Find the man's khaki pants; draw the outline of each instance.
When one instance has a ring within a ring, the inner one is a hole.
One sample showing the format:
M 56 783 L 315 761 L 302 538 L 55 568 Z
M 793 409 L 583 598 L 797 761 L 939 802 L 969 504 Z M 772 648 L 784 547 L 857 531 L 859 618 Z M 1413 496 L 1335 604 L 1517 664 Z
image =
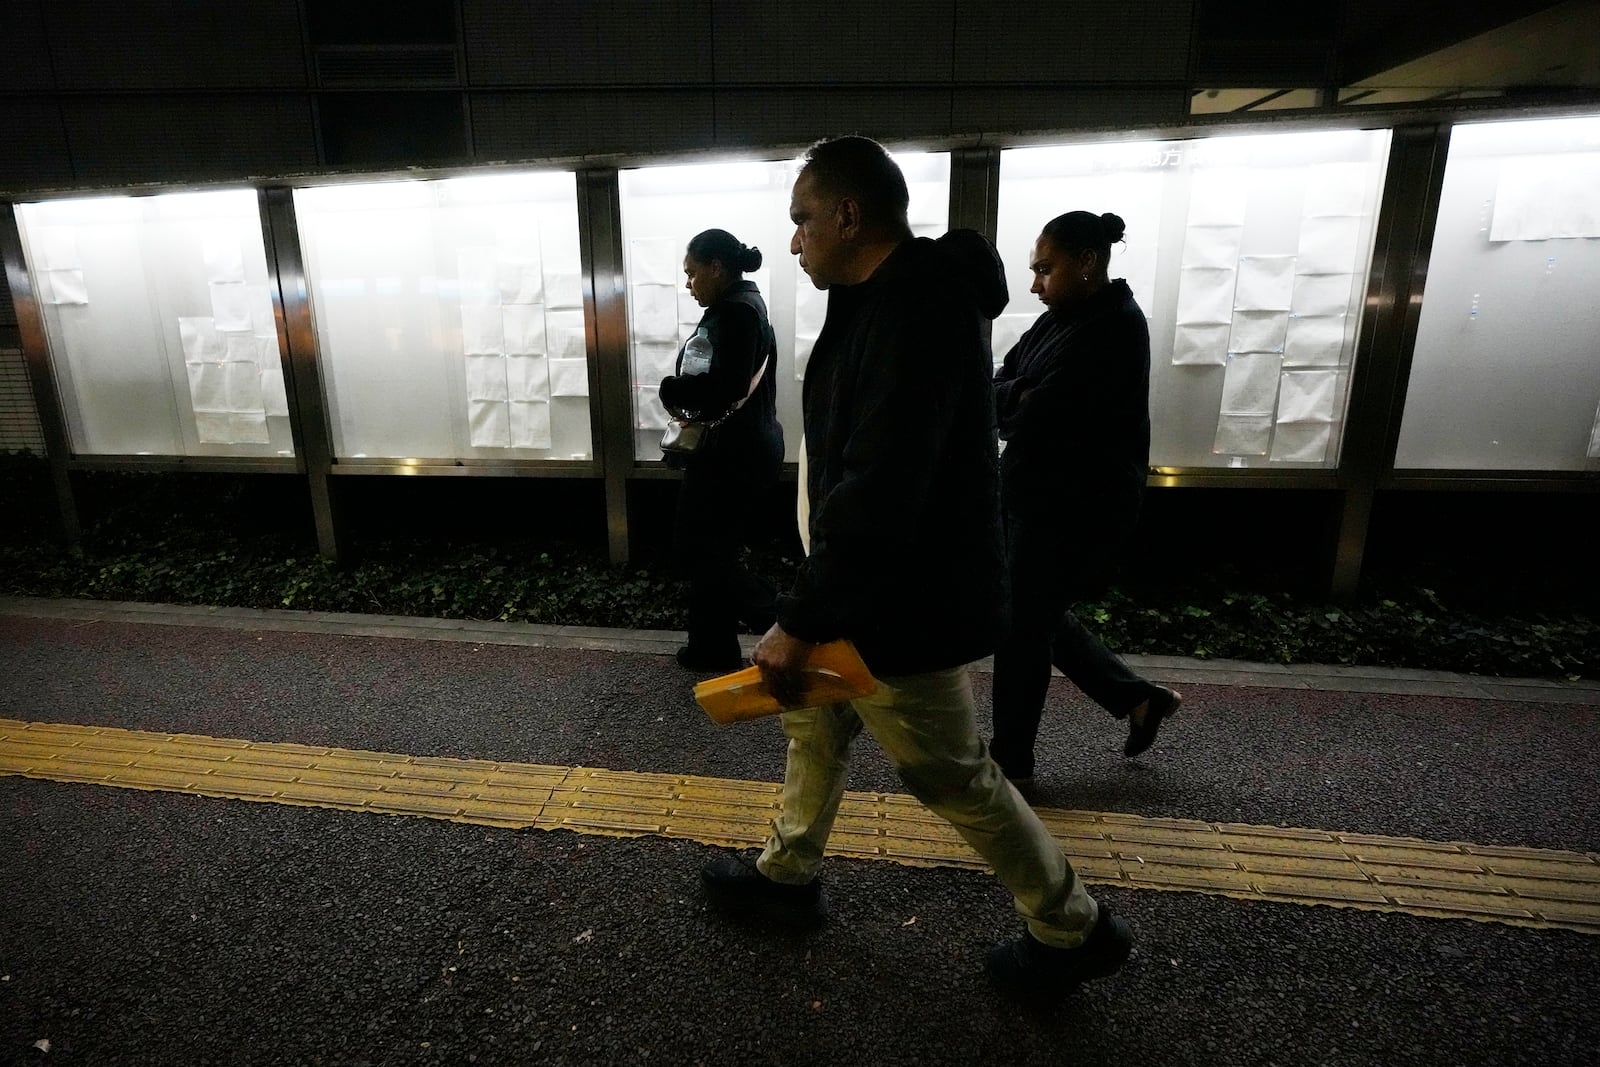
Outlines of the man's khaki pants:
M 1015 905 L 1037 940 L 1060 948 L 1079 945 L 1097 918 L 1097 907 L 1054 840 L 987 753 L 977 733 L 970 680 L 965 667 L 951 670 L 882 679 L 875 694 L 850 702 L 783 713 L 782 726 L 789 740 L 781 813 L 757 865 L 763 874 L 781 883 L 804 883 L 816 874 L 843 795 L 850 744 L 864 727 L 891 759 L 909 792 L 933 812 L 951 823 L 1015 897 Z

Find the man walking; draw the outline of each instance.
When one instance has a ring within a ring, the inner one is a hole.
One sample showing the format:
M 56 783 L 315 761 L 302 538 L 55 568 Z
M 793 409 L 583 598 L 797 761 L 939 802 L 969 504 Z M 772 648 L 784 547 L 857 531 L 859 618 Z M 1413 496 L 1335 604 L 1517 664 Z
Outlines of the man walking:
M 989 757 L 977 733 L 974 701 L 965 665 L 993 651 L 1005 610 L 991 367 L 980 326 L 1007 302 L 1003 270 L 991 244 L 974 233 L 952 233 L 936 242 L 910 235 L 905 178 L 882 146 L 864 137 L 845 137 L 813 145 L 791 193 L 792 252 L 817 288 L 829 290 L 828 314 L 808 364 L 804 395 L 811 552 L 753 656 L 771 688 L 791 704 L 798 700 L 798 673 L 817 642 L 851 638 L 880 684 L 875 694 L 844 704 L 788 711 L 782 719 L 789 746 L 781 812 L 761 856 L 753 863 L 731 853 L 716 857 L 702 872 L 708 893 L 716 905 L 797 920 L 820 920 L 827 911 L 817 870 L 843 794 L 850 742 L 864 727 L 885 750 L 911 794 L 955 827 L 1013 894 L 1028 932 L 989 953 L 988 970 L 1004 990 L 1024 995 L 1059 994 L 1120 968 L 1132 946 L 1127 925 L 1088 895 L 1056 843 Z

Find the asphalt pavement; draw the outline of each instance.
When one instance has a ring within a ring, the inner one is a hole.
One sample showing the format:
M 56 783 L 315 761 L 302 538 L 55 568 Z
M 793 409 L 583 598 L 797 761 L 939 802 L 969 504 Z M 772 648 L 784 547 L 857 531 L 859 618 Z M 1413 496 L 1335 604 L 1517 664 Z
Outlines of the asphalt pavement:
M 981 954 L 1021 928 L 1004 892 L 983 872 L 831 858 L 825 872 L 833 920 L 807 936 L 727 921 L 705 909 L 696 872 L 713 847 L 692 841 L 521 830 L 4 776 L 0 789 L 0 1063 L 137 1064 L 913 1064 L 1600 1064 L 1600 943 L 1589 933 L 1175 892 L 1095 889 L 1134 925 L 1139 949 L 1127 968 L 1051 1010 L 1021 1009 L 988 990 Z M 421 623 L 373 637 L 323 632 L 283 612 L 133 622 L 71 607 L 55 613 L 0 605 L 0 717 L 407 753 L 778 781 L 783 741 L 774 721 L 718 730 L 691 703 L 688 675 L 629 636 L 571 633 L 529 643 L 445 636 Z M 1475 680 L 1362 674 L 1364 692 L 1297 686 L 1278 668 L 1238 669 L 1229 685 L 1183 682 L 1187 706 L 1143 759 L 1121 757 L 1123 729 L 1058 678 L 1040 740 L 1041 805 L 1600 853 L 1595 764 L 1600 712 L 1593 690 L 1527 684 L 1528 699 L 1460 696 Z M 881 755 L 865 737 L 857 747 L 852 789 L 903 791 Z

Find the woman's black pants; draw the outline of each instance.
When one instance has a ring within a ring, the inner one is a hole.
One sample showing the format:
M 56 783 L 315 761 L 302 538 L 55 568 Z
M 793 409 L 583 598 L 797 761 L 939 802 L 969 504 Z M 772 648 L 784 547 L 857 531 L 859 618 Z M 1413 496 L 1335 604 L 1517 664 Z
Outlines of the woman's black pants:
M 1085 536 L 1067 528 L 1069 523 L 1027 522 L 1006 514 L 1007 568 L 1012 604 L 1010 632 L 994 654 L 992 755 L 1010 779 L 1034 774 L 1034 748 L 1053 665 L 1099 705 L 1121 719 L 1151 695 L 1156 687 L 1134 674 L 1122 660 L 1084 627 L 1072 610 L 1074 603 L 1101 590 L 1115 551 L 1115 538 Z
M 764 632 L 774 620 L 775 591 L 771 584 L 745 570 L 739 559 L 753 516 L 766 511 L 777 480 L 778 463 L 725 463 L 696 461 L 687 466 L 680 488 L 674 526 L 674 551 L 680 570 L 689 581 L 688 620 L 688 646 L 695 655 L 710 660 L 738 661 L 741 657 L 737 636 L 741 621 L 757 632 Z

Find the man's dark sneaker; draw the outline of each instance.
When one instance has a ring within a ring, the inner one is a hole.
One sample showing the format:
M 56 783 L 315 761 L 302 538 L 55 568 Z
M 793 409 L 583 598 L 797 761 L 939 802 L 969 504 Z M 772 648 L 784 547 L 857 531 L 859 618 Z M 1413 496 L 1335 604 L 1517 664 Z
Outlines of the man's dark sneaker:
M 1073 948 L 1058 948 L 1045 945 L 1027 933 L 1017 940 L 1001 944 L 990 951 L 986 963 L 991 978 L 1002 993 L 1023 1000 L 1057 999 L 1070 993 L 1085 981 L 1106 977 L 1120 969 L 1130 955 L 1133 939 L 1127 924 L 1113 913 L 1107 904 L 1100 903 L 1097 920 L 1084 942 Z
M 685 669 L 698 672 L 727 673 L 739 670 L 747 665 L 737 647 L 730 652 L 712 654 L 685 644 L 676 651 L 676 662 Z
M 1163 720 L 1171 717 L 1177 713 L 1182 701 L 1181 694 L 1169 688 L 1157 686 L 1154 693 L 1144 704 L 1142 718 L 1137 707 L 1129 716 L 1129 733 L 1124 750 L 1125 756 L 1132 757 L 1144 752 L 1153 744 Z
M 795 885 L 776 882 L 760 872 L 753 861 L 734 853 L 721 853 L 702 866 L 701 876 L 708 898 L 717 909 L 732 914 L 775 921 L 792 926 L 813 926 L 826 919 L 828 910 L 820 879 L 814 878 L 808 883 Z

